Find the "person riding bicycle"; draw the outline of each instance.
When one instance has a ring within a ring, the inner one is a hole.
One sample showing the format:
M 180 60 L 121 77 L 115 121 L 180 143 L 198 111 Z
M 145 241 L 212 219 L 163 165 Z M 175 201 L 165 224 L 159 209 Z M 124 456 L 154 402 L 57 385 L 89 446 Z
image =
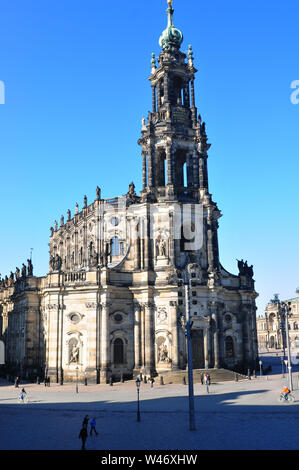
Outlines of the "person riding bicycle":
M 285 398 L 287 400 L 288 398 L 289 393 L 290 395 L 290 390 L 288 389 L 289 388 L 285 386 L 282 391 L 281 394 L 281 396 Z

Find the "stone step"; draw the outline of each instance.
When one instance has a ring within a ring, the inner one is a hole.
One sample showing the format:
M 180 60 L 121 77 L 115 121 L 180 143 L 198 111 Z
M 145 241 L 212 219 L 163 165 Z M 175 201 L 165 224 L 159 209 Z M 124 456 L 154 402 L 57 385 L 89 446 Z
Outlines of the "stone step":
M 211 381 L 215 383 L 219 382 L 230 381 L 235 381 L 236 379 L 241 380 L 247 377 L 243 375 L 230 370 L 224 369 L 197 369 L 193 371 L 193 379 L 194 383 L 200 383 L 201 381 L 200 377 L 201 373 L 207 373 L 210 375 Z M 178 383 L 183 384 L 183 377 L 185 377 L 186 385 L 188 382 L 188 370 L 183 370 L 179 371 L 170 371 L 160 372 L 156 378 L 155 377 L 155 382 L 158 383 L 160 382 L 162 376 L 164 384 L 169 384 L 173 383 L 178 384 Z

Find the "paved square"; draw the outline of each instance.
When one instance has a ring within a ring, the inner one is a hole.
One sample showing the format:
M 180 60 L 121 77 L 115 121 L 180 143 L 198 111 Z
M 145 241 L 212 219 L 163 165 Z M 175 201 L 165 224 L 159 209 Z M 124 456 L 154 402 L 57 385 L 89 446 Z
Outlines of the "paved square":
M 281 404 L 278 400 L 280 392 L 287 379 L 275 373 L 267 378 L 265 376 L 250 380 L 212 384 L 208 394 L 205 386 L 195 384 L 196 431 L 189 432 L 188 397 L 188 387 L 183 385 L 152 386 L 142 383 L 140 393 L 141 422 L 137 422 L 136 386 L 134 382 L 113 385 L 79 385 L 78 395 L 75 384 L 60 385 L 56 384 L 46 387 L 42 384 L 29 384 L 25 386 L 29 396 L 29 404 L 19 404 L 17 398 L 19 390 L 2 380 L 0 385 L 0 449 L 63 450 L 77 450 L 82 447 L 78 436 L 84 416 L 96 417 L 98 436 L 88 437 L 86 445 L 87 450 L 144 449 L 191 450 L 230 449 L 298 449 L 299 411 L 298 372 L 293 374 L 296 402 L 292 404 Z

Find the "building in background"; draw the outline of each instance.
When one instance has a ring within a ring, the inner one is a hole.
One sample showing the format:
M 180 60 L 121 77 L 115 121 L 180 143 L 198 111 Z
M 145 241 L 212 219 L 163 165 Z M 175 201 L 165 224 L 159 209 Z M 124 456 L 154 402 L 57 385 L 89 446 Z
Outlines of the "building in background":
M 136 195 L 134 183 L 130 184 L 127 194 L 111 199 L 103 199 L 99 187 L 96 191 L 96 198 L 89 205 L 85 196 L 81 211 L 77 205 L 73 216 L 70 211 L 51 227 L 49 272 L 42 278 L 34 277 L 31 264 L 3 280 L 0 295 L 0 306 L 9 368 L 17 374 L 48 375 L 58 382 L 84 378 L 99 383 L 121 375 L 131 377 L 141 372 L 147 375 L 186 368 L 187 356 L 184 322 L 186 303 L 184 284 L 187 277 L 190 287 L 190 309 L 192 323 L 193 368 L 224 368 L 240 371 L 256 368 L 258 359 L 255 293 L 252 267 L 242 260 L 238 262 L 239 274 L 234 275 L 225 270 L 220 261 L 217 231 L 221 214 L 209 191 L 207 162 L 209 147 L 205 124 L 196 107 L 194 82 L 196 71 L 191 45 L 187 55 L 180 50 L 183 34 L 174 26 L 172 2 L 168 0 L 168 24 L 160 39 L 161 52 L 158 59 L 152 55 L 151 72 L 152 110 L 142 122 L 141 137 L 138 142 L 141 148 L 143 185 L 140 195 Z
M 274 299 L 269 302 L 266 307 L 265 315 L 257 317 L 257 324 L 258 344 L 260 348 L 273 349 L 281 349 L 286 348 L 285 330 L 278 313 L 278 306 L 276 302 L 278 299 L 278 294 L 275 294 Z M 289 325 L 289 333 L 291 345 L 295 345 L 294 341 L 299 341 L 299 287 L 296 291 L 297 297 L 283 301 L 290 304 Z

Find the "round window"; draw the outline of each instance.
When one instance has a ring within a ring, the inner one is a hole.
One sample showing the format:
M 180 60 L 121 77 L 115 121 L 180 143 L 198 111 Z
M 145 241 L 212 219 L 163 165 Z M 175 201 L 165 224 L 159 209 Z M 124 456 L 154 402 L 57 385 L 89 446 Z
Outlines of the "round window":
M 124 319 L 123 318 L 121 314 L 117 314 L 114 316 L 114 320 L 119 323 L 120 322 Z
M 70 320 L 74 323 L 78 323 L 80 319 L 79 315 L 77 314 L 71 314 L 70 316 Z

